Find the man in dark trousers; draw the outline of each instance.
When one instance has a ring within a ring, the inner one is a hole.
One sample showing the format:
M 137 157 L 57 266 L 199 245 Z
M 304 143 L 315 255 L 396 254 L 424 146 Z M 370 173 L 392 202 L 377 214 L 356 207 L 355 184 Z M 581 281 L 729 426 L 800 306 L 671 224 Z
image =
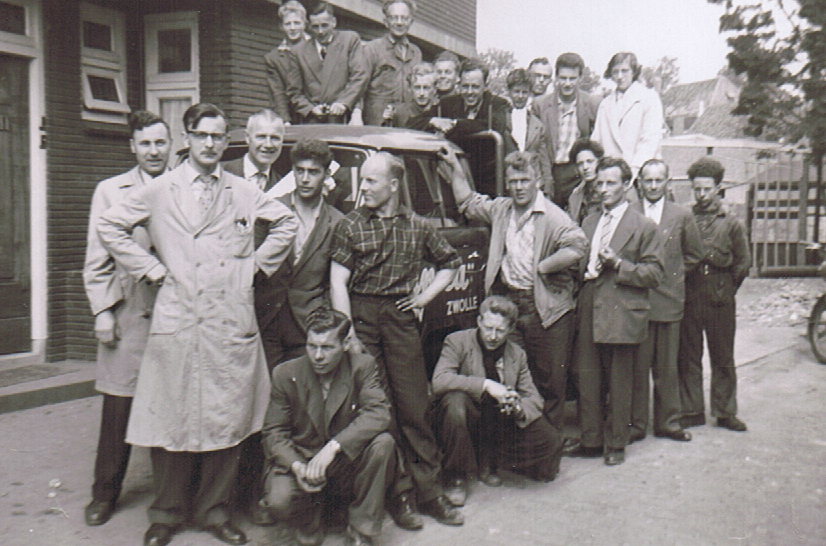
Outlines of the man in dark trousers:
M 497 473 L 498 468 L 519 472 L 539 481 L 553 481 L 560 467 L 561 433 L 542 416 L 542 399 L 533 382 L 524 351 L 508 338 L 516 326 L 518 310 L 515 304 L 505 296 L 489 296 L 480 305 L 476 328 L 456 332 L 447 336 L 433 376 L 433 392 L 439 399 L 431 418 L 445 452 L 444 467 L 448 485 L 448 494 L 455 505 L 463 505 L 468 492 L 467 476 L 478 475 L 488 486 L 497 486 L 502 482 Z
M 512 337 L 526 351 L 533 380 L 544 400 L 544 413 L 552 425 L 561 430 L 564 423 L 564 405 L 566 397 L 566 380 L 574 323 L 574 285 L 577 265 L 586 254 L 588 242 L 583 232 L 566 214 L 543 195 L 539 188 L 541 181 L 537 157 L 529 152 L 514 152 L 505 158 L 505 178 L 510 197 L 493 198 L 472 191 L 459 161 L 450 149 L 443 156 L 452 168 L 452 189 L 459 208 L 469 219 L 482 221 L 491 226 L 491 240 L 485 272 L 486 294 L 497 293 L 507 296 L 518 305 L 519 314 Z
M 292 104 L 306 123 L 347 123 L 356 105 L 361 98 L 369 81 L 369 71 L 359 35 L 352 31 L 337 30 L 333 8 L 330 3 L 321 1 L 311 11 L 309 17 L 309 31 L 313 39 L 300 43 L 292 48 L 297 61 L 303 83 L 297 94 L 292 97 Z
M 625 448 L 628 443 L 633 379 L 633 364 L 639 345 L 647 336 L 649 316 L 649 289 L 657 287 L 663 279 L 663 267 L 660 256 L 662 246 L 656 224 L 631 208 L 624 195 L 631 185 L 631 169 L 623 159 L 603 157 L 598 164 L 596 186 L 601 198 L 602 211 L 585 217 L 582 228 L 591 242 L 590 253 L 582 260 L 583 284 L 578 297 L 577 316 L 578 331 L 575 346 L 575 374 L 578 379 L 581 431 L 581 446 L 572 454 L 584 456 L 603 456 L 606 465 L 618 465 L 625 461 Z
M 145 110 L 130 113 L 131 147 L 138 164 L 127 172 L 99 183 L 95 189 L 90 212 L 85 263 L 83 273 L 84 285 L 95 319 L 95 334 L 98 340 L 96 389 L 103 393 L 103 405 L 91 501 L 84 512 L 87 525 L 101 525 L 110 519 L 119 495 L 132 447 L 125 442 L 126 430 L 142 357 L 148 336 L 156 289 L 131 278 L 102 245 L 97 232 L 97 221 L 101 214 L 110 207 L 123 201 L 130 192 L 142 187 L 166 170 L 171 148 L 171 139 L 168 125 L 158 116 Z M 152 246 L 145 227 L 135 227 L 134 238 L 145 250 Z
M 680 426 L 679 380 L 677 370 L 677 357 L 679 346 L 679 334 L 685 298 L 685 272 L 692 269 L 701 258 L 701 239 L 696 223 L 690 211 L 668 200 L 669 175 L 668 166 L 660 160 L 650 159 L 642 165 L 637 183 L 644 199 L 633 204 L 633 208 L 657 224 L 663 246 L 662 256 L 665 273 L 663 282 L 649 293 L 651 307 L 648 336 L 640 345 L 634 365 L 630 443 L 645 438 L 648 426 L 650 389 L 649 374 L 654 377 L 654 436 L 689 442 L 691 434 Z
M 387 430 L 391 419 L 389 402 L 380 383 L 375 360 L 369 355 L 348 351 L 350 322 L 345 314 L 321 306 L 307 317 L 307 341 L 304 355 L 280 365 L 273 373 L 271 395 L 263 431 L 265 448 L 271 465 L 267 475 L 263 505 L 278 519 L 291 521 L 295 527 L 297 541 L 301 546 L 320 545 L 324 539 L 323 511 L 332 507 L 343 498 L 349 498 L 347 531 L 345 545 L 350 546 L 369 546 L 380 532 L 384 515 L 384 501 L 387 488 L 392 482 L 397 463 L 394 440 Z
M 302 82 L 297 62 L 291 48 L 309 39 L 305 32 L 306 26 L 306 10 L 302 4 L 296 0 L 289 0 L 280 6 L 278 14 L 285 37 L 279 45 L 264 56 L 267 82 L 271 93 L 271 107 L 287 124 L 301 122 L 291 103 L 291 97 L 298 92 Z
M 405 168 L 403 160 L 385 151 L 369 157 L 362 165 L 360 186 L 365 205 L 347 214 L 336 226 L 332 246 L 331 281 L 331 299 L 333 307 L 351 317 L 354 323 L 354 350 L 364 346 L 376 357 L 390 394 L 396 420 L 395 433 L 409 471 L 397 481 L 390 510 L 398 526 L 409 529 L 422 528 L 422 520 L 413 510 L 412 489 L 417 488 L 419 510 L 445 524 L 462 525 L 463 517 L 445 497 L 440 479 L 440 453 L 426 415 L 428 403 L 427 378 L 415 311 L 420 310 L 449 285 L 461 263 L 458 253 L 434 227 L 401 203 Z M 420 291 L 413 292 L 426 260 L 438 269 L 432 283 Z
M 702 375 L 703 331 L 709 347 L 711 366 L 711 383 L 710 400 L 712 416 L 716 417 L 717 426 L 740 432 L 746 431 L 746 426 L 737 416 L 736 390 L 737 380 L 733 353 L 736 324 L 735 293 L 748 274 L 751 258 L 745 230 L 740 221 L 721 204 L 719 193 L 725 170 L 718 161 L 709 157 L 704 157 L 692 164 L 688 172 L 696 202 L 693 211 L 702 239 L 702 258 L 698 266 L 686 276 L 686 299 L 684 316 L 681 327 L 678 366 L 680 382 L 680 394 L 683 416 L 680 422 L 684 428 L 705 424 L 705 414 Z

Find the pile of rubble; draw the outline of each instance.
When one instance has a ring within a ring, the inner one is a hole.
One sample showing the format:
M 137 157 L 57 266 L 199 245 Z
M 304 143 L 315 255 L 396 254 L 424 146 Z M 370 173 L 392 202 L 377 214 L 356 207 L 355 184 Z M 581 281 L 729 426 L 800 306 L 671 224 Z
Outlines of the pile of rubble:
M 806 323 L 816 301 L 826 290 L 826 284 L 822 278 L 747 278 L 737 295 L 737 313 L 738 327 L 748 323 L 764 326 L 794 326 Z

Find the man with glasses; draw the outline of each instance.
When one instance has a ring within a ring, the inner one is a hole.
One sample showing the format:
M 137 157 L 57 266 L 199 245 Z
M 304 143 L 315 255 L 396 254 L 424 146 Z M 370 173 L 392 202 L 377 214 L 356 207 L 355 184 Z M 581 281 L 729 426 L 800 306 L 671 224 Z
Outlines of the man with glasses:
M 292 98 L 293 105 L 303 117 L 305 123 L 347 123 L 356 105 L 361 98 L 370 76 L 359 34 L 352 31 L 337 30 L 333 7 L 330 3 L 322 1 L 313 8 L 309 16 L 309 31 L 313 38 L 297 45 L 292 50 L 296 57 L 304 86 Z
M 98 223 L 98 233 L 105 247 L 133 278 L 159 287 L 127 432 L 128 443 L 150 447 L 156 497 L 148 511 L 151 524 L 144 537 L 145 546 L 165 546 L 182 525 L 192 522 L 228 544 L 246 544 L 246 535 L 231 522 L 227 506 L 238 466 L 241 441 L 261 430 L 269 398 L 267 367 L 254 312 L 253 275 L 259 270 L 271 276 L 288 256 L 298 223 L 289 208 L 267 196 L 255 185 L 225 171 L 218 163 L 228 141 L 226 115 L 214 105 L 204 103 L 192 106 L 184 113 L 185 142 L 189 147 L 189 157 L 180 166 L 129 196 L 127 200 L 103 213 Z M 258 219 L 270 222 L 266 239 L 255 250 L 253 228 Z M 153 253 L 146 250 L 134 239 L 135 226 L 145 226 L 153 244 Z
M 416 12 L 416 4 L 414 0 L 386 0 L 383 5 L 384 23 L 388 30 L 385 36 L 372 40 L 365 45 L 364 50 L 370 74 L 370 80 L 364 96 L 363 120 L 365 125 L 382 125 L 384 109 L 391 103 L 404 103 L 410 101 L 413 96 L 410 80 L 414 67 L 422 61 L 421 49 L 409 40 L 408 33 Z
M 533 59 L 528 66 L 528 72 L 532 81 L 532 87 L 531 89 L 533 97 L 536 98 L 544 96 L 552 80 L 553 69 L 548 59 L 544 57 Z
M 491 241 L 485 273 L 485 289 L 487 294 L 496 293 L 509 296 L 517 305 L 519 313 L 513 338 L 527 353 L 529 368 L 535 384 L 544 401 L 544 414 L 553 425 L 561 430 L 563 424 L 568 362 L 574 323 L 574 289 L 575 267 L 586 253 L 587 241 L 583 232 L 568 215 L 539 192 L 540 172 L 537 157 L 529 152 L 513 152 L 505 158 L 505 179 L 511 197 L 491 198 L 472 190 L 454 153 L 448 150 L 444 157 L 452 168 L 452 188 L 460 210 L 470 219 L 481 220 L 491 225 Z

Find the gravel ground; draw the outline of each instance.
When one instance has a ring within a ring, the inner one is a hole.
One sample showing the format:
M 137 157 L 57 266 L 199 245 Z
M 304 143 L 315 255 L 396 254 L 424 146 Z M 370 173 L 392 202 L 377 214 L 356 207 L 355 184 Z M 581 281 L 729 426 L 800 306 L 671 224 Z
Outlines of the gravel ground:
M 816 278 L 748 278 L 738 292 L 737 297 L 738 307 L 737 311 L 738 325 L 749 324 L 761 326 L 795 326 L 805 324 L 818 297 L 826 291 L 826 282 L 817 276 Z

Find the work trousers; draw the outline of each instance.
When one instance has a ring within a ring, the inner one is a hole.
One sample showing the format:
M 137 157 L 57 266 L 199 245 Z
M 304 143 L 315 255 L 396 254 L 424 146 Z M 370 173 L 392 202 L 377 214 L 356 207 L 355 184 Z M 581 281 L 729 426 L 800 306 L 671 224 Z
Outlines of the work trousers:
M 712 415 L 718 418 L 734 417 L 737 413 L 736 390 L 737 384 L 736 371 L 733 353 L 736 322 L 736 312 L 734 296 L 713 304 L 706 298 L 690 298 L 686 301 L 680 334 L 678 365 L 681 407 L 683 415 L 705 415 L 702 374 L 703 336 L 704 331 L 708 343 L 711 369 L 710 404 Z
M 523 428 L 519 427 L 513 418 L 502 414 L 493 399 L 483 395 L 482 402 L 477 402 L 464 392 L 450 391 L 441 397 L 433 413 L 433 425 L 445 454 L 443 466 L 445 475 L 464 478 L 470 475 L 477 475 L 487 462 L 492 469 L 503 468 L 524 474 L 534 479 L 544 481 L 552 480 L 558 472 L 561 455 L 562 440 L 560 432 L 541 416 Z
M 510 338 L 525 350 L 532 379 L 544 401 L 543 411 L 550 423 L 561 430 L 564 424 L 564 404 L 566 399 L 567 381 L 567 369 L 569 361 L 569 355 L 573 334 L 574 312 L 568 312 L 547 328 L 544 328 L 534 302 L 533 290 L 508 290 L 506 294 L 518 305 L 519 313 L 515 329 Z
M 276 316 L 269 325 L 261 329 L 261 338 L 267 361 L 268 369 L 271 375 L 276 366 L 286 361 L 302 356 L 305 352 L 306 334 L 295 319 L 289 304 L 285 301 L 281 306 Z
M 638 351 L 638 344 L 609 344 L 595 343 L 593 333 L 593 310 L 595 283 L 586 280 L 579 295 L 577 314 L 578 333 L 575 348 L 575 363 L 579 394 L 581 434 L 581 444 L 587 448 L 602 447 L 611 450 L 624 449 L 629 439 L 629 424 L 631 416 L 631 393 L 633 385 L 633 363 Z
M 634 362 L 633 375 L 631 430 L 646 433 L 648 424 L 650 388 L 649 370 L 654 382 L 654 432 L 672 432 L 680 429 L 679 419 L 681 415 L 681 411 L 677 365 L 680 333 L 680 321 L 668 322 L 649 321 L 648 337 L 639 345 L 638 355 Z
M 92 489 L 93 499 L 114 504 L 120 495 L 122 484 L 127 468 L 132 445 L 125 442 L 126 433 L 133 397 L 103 394 L 103 402 L 97 451 L 94 470 L 94 481 Z
M 440 479 L 440 453 L 432 430 L 426 416 L 428 405 L 427 378 L 416 318 L 413 312 L 401 312 L 396 305 L 397 297 L 352 295 L 351 310 L 357 336 L 378 362 L 380 376 L 393 406 L 393 419 L 391 431 L 402 453 L 404 470 L 397 480 L 394 493 L 398 494 L 410 490 L 415 485 L 418 491 L 418 502 L 427 502 L 442 494 Z
M 149 522 L 170 525 L 176 525 L 191 522 L 202 526 L 223 524 L 229 520 L 229 501 L 238 467 L 239 456 L 241 448 L 237 445 L 226 449 L 201 452 L 186 452 L 170 451 L 157 447 L 152 447 L 150 452 L 152 463 L 154 488 L 157 497 L 148 510 Z
M 384 511 L 385 494 L 396 473 L 396 458 L 395 443 L 391 435 L 385 432 L 376 436 L 354 460 L 350 461 L 346 455 L 339 453 L 327 469 L 326 474 L 327 481 L 321 492 L 307 493 L 301 489 L 292 473 L 277 473 L 273 471 L 268 475 L 265 486 L 265 503 L 276 519 L 290 521 L 298 528 L 309 534 L 319 529 L 324 509 L 344 503 L 348 504 L 348 524 L 366 536 L 376 536 L 380 534 Z

